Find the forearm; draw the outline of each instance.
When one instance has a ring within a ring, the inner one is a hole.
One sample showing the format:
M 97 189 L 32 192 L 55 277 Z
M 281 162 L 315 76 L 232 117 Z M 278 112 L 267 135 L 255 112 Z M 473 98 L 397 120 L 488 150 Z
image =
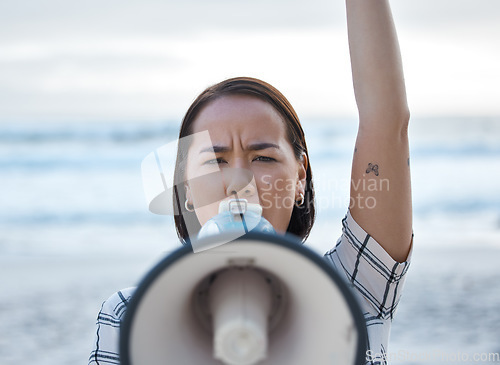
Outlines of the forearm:
M 409 116 L 400 51 L 395 28 L 388 0 L 346 0 L 349 45 L 350 51 L 354 89 L 360 117 L 360 127 L 366 127 L 371 128 L 374 123 L 378 130 L 390 130 L 394 127 L 405 126 Z

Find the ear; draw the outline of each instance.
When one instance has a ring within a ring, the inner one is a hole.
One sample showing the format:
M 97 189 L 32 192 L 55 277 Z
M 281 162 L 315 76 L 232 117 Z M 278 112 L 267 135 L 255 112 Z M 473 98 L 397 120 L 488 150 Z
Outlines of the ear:
M 191 191 L 189 186 L 187 182 L 185 182 L 184 185 L 185 195 L 186 199 L 190 205 L 193 205 L 192 197 L 191 195 Z
M 297 198 L 301 193 L 305 194 L 307 179 L 308 158 L 305 152 L 302 152 L 302 153 L 298 162 L 298 170 L 297 179 L 296 194 Z

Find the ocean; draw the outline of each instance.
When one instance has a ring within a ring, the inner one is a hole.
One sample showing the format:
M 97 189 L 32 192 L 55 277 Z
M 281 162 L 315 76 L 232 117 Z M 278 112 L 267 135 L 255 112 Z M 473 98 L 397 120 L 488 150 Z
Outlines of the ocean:
M 0 127 L 0 364 L 65 364 L 86 363 L 92 345 L 95 319 L 102 301 L 121 288 L 135 285 L 155 262 L 179 245 L 171 217 L 154 215 L 148 211 L 141 180 L 141 161 L 153 150 L 177 138 L 178 122 L 138 122 L 4 123 Z M 462 364 L 478 363 L 492 353 L 500 354 L 500 268 L 498 264 L 500 251 L 500 118 L 416 118 L 411 120 L 410 135 L 411 164 L 415 238 L 412 267 L 409 272 L 404 294 L 395 319 L 390 344 L 391 364 L 447 363 L 454 359 Z M 348 205 L 350 167 L 356 132 L 356 121 L 351 119 L 303 120 L 318 197 L 318 218 L 307 245 L 321 254 L 333 246 L 341 231 L 341 222 Z

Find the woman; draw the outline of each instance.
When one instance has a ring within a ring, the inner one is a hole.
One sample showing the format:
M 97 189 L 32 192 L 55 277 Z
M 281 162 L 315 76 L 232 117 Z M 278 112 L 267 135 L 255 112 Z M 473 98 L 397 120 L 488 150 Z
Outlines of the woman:
M 409 156 L 407 131 L 409 116 L 397 39 L 387 0 L 347 0 L 348 32 L 355 94 L 359 112 L 359 128 L 353 159 L 350 208 L 343 222 L 343 234 L 333 249 L 325 254 L 325 258 L 351 282 L 359 294 L 367 325 L 368 335 L 367 363 L 385 363 L 390 327 L 407 271 L 412 240 L 412 225 Z M 284 96 L 271 86 L 259 80 L 248 78 L 237 78 L 224 81 L 205 90 L 188 109 L 180 130 L 180 137 L 193 136 L 187 148 L 179 150 L 176 172 L 177 186 L 175 200 L 183 212 L 174 218 L 181 241 L 186 242 L 216 213 L 219 201 L 237 196 L 262 205 L 263 215 L 278 232 L 292 232 L 305 241 L 310 231 L 315 215 L 311 165 L 303 132 L 295 112 Z M 119 324 L 133 289 L 128 289 L 117 293 L 104 303 L 99 315 L 96 345 L 88 364 L 119 364 L 118 351 Z M 250 172 L 251 179 L 241 179 L 239 175 L 225 174 L 232 169 Z M 222 171 L 223 179 L 210 179 L 216 171 Z

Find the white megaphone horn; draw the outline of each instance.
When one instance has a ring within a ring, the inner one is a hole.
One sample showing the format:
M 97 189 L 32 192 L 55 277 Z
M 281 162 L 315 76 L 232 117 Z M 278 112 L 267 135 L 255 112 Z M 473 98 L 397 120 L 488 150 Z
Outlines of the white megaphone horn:
M 218 235 L 202 238 L 201 246 L 213 245 L 211 249 L 196 253 L 188 246 L 182 247 L 166 257 L 148 273 L 137 288 L 129 303 L 121 328 L 120 339 L 120 360 L 122 365 L 272 365 L 334 365 L 365 364 L 366 325 L 358 303 L 346 281 L 320 256 L 306 247 L 294 236 L 250 232 L 228 243 L 218 246 L 209 241 L 218 239 L 228 242 L 224 232 Z

